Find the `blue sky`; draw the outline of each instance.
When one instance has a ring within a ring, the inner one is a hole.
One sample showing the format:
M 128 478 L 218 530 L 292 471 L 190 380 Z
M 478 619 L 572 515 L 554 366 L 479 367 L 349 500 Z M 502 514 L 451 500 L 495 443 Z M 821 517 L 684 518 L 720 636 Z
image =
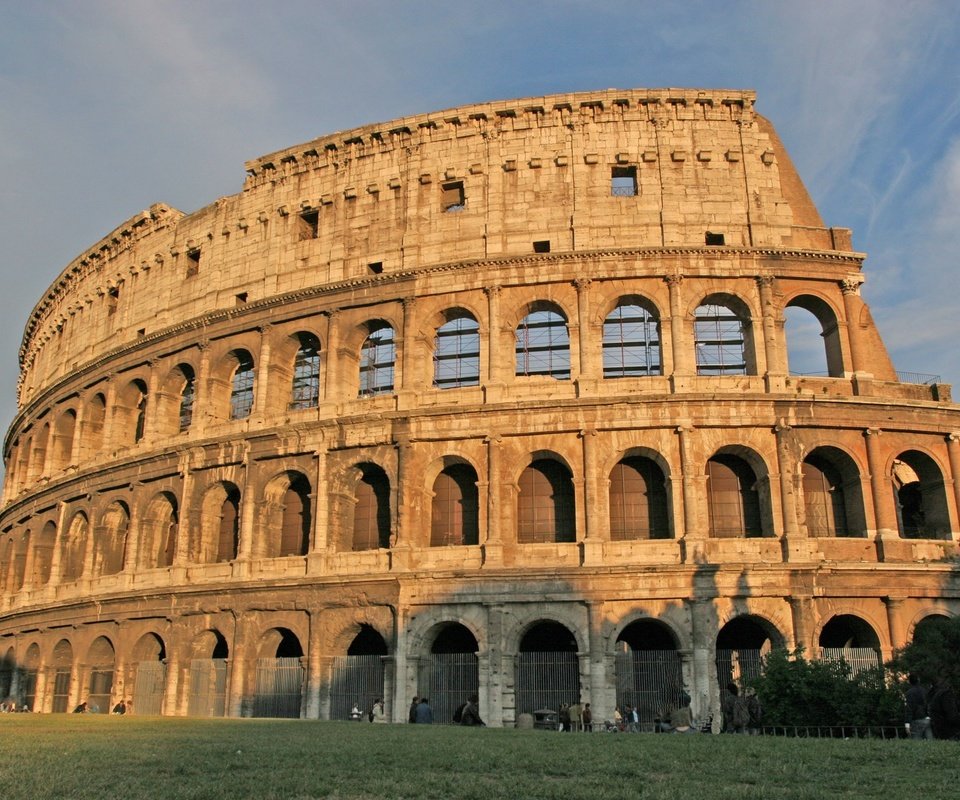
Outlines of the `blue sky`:
M 960 391 L 958 252 L 960 240 L 960 6 L 956 1 L 854 0 L 771 2 L 530 1 L 288 0 L 276 3 L 218 0 L 97 0 L 31 3 L 0 0 L 0 275 L 0 428 L 5 429 L 16 412 L 17 352 L 28 312 L 69 261 L 123 221 L 156 201 L 190 212 L 242 188 L 244 161 L 340 129 L 473 102 L 580 90 L 667 86 L 755 89 L 758 110 L 773 122 L 828 225 L 853 228 L 855 248 L 868 253 L 864 293 L 898 370 L 939 374 Z

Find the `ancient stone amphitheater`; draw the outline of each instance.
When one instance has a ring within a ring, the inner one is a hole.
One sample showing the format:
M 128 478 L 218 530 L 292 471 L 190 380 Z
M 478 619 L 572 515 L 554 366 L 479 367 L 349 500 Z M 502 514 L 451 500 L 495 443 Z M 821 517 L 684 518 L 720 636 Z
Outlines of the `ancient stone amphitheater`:
M 189 215 L 159 204 L 125 222 L 66 266 L 29 316 L 20 353 L 19 412 L 5 439 L 6 478 L 0 515 L 0 693 L 43 712 L 132 701 L 135 714 L 345 717 L 383 695 L 390 719 L 403 720 L 413 695 L 428 695 L 441 722 L 473 691 L 489 724 L 512 725 L 520 714 L 583 700 L 600 720 L 629 702 L 647 724 L 686 689 L 701 720 L 717 709 L 727 682 L 747 679 L 770 647 L 802 648 L 816 657 L 871 664 L 908 642 L 919 623 L 960 612 L 957 554 L 960 496 L 960 411 L 941 382 L 896 373 L 860 293 L 863 260 L 846 229 L 825 227 L 770 123 L 755 112 L 752 91 L 639 89 L 551 96 L 465 106 L 330 135 L 248 162 L 243 190 Z M 820 373 L 797 375 L 788 362 L 788 353 L 816 350 Z

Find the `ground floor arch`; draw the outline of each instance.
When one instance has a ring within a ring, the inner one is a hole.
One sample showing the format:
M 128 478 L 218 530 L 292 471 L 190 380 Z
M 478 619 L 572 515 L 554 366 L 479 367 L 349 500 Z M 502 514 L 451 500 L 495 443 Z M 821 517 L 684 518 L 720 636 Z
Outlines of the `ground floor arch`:
M 273 628 L 263 635 L 259 651 L 260 655 L 256 661 L 252 717 L 272 717 L 297 718 L 302 715 L 303 684 L 304 680 L 303 649 L 300 640 L 294 632 L 286 628 Z
M 418 671 L 418 695 L 428 698 L 434 713 L 434 722 L 451 723 L 456 709 L 470 696 L 478 693 L 479 688 L 477 652 L 479 648 L 475 635 L 464 625 L 457 622 L 439 624 L 433 630 L 429 652 L 419 656 Z
M 515 666 L 515 712 L 517 716 L 547 709 L 555 711 L 563 704 L 579 704 L 581 696 L 580 665 L 575 634 L 562 623 L 548 620 L 541 620 L 528 627 L 520 639 Z
M 364 623 L 359 625 L 344 655 L 332 656 L 330 668 L 329 697 L 327 719 L 344 720 L 350 719 L 354 707 L 367 714 L 378 699 L 383 699 L 387 705 L 385 712 L 390 719 L 392 704 L 385 686 L 385 663 L 388 653 L 387 643 L 382 634 L 372 625 Z
M 225 715 L 227 690 L 229 647 L 225 638 L 219 630 L 209 629 L 199 634 L 192 643 L 189 669 L 188 700 L 188 716 L 220 717 Z
M 717 684 L 720 692 L 721 704 L 726 695 L 733 691 L 731 687 L 735 686 L 738 690 L 761 675 L 763 657 L 775 647 L 781 648 L 785 646 L 784 638 L 774 625 L 764 618 L 756 615 L 749 614 L 735 617 L 726 623 L 717 634 L 716 643 L 716 666 Z
M 665 718 L 671 709 L 679 707 L 685 691 L 685 683 L 680 655 L 675 635 L 667 625 L 652 619 L 641 619 L 629 623 L 617 637 L 615 649 L 616 703 L 619 709 L 631 708 L 636 710 L 641 726 L 653 728 L 656 720 Z
M 820 649 L 820 657 L 825 660 L 842 661 L 848 665 L 854 674 L 865 669 L 878 667 L 882 664 L 880 639 L 872 626 L 865 620 L 853 614 L 840 614 L 829 619 L 821 630 L 818 642 Z

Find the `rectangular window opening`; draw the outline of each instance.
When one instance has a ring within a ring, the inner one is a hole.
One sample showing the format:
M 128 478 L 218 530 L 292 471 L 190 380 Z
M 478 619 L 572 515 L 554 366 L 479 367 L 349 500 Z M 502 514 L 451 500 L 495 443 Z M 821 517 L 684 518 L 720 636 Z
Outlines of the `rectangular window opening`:
M 456 212 L 464 210 L 465 206 L 465 195 L 463 182 L 461 181 L 442 183 L 442 207 L 444 212 Z
M 113 287 L 108 290 L 107 301 L 107 309 L 108 315 L 112 315 L 116 313 L 120 292 L 118 287 Z
M 368 269 L 371 274 L 381 274 L 383 271 L 383 262 L 372 262 L 368 264 Z
M 637 195 L 637 169 L 634 165 L 624 167 L 613 167 L 611 173 L 611 196 L 633 196 Z
M 536 253 L 549 253 L 551 250 L 551 245 L 550 240 L 543 240 L 539 241 L 533 241 L 533 251 Z
M 314 209 L 302 212 L 299 216 L 299 236 L 300 240 L 314 239 L 318 237 L 319 225 L 319 211 Z
M 186 274 L 188 278 L 199 274 L 200 256 L 201 252 L 199 248 L 190 250 L 186 252 L 187 265 Z
M 725 243 L 725 238 L 723 233 L 716 233 L 707 231 L 705 235 L 705 244 L 708 246 L 723 246 Z
M 137 337 L 140 338 L 144 338 L 146 334 L 146 332 L 145 328 L 142 328 L 137 330 Z

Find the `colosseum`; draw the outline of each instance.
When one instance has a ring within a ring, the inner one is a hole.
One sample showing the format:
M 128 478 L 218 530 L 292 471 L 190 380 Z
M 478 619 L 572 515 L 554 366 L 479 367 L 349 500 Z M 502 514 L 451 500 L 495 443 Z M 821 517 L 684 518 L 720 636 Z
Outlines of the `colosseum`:
M 405 721 L 412 697 L 428 695 L 439 722 L 473 692 L 489 725 L 513 726 L 521 714 L 583 701 L 603 720 L 627 702 L 639 708 L 644 726 L 686 690 L 701 721 L 717 711 L 728 681 L 748 678 L 774 646 L 863 665 L 887 658 L 929 620 L 960 613 L 960 411 L 939 379 L 896 372 L 861 295 L 864 255 L 853 250 L 850 230 L 825 226 L 771 124 L 756 112 L 753 91 L 636 89 L 578 93 L 465 106 L 328 135 L 248 162 L 242 190 L 188 215 L 161 203 L 129 219 L 69 263 L 30 313 L 20 349 L 19 410 L 3 443 L 6 472 L 0 521 L 0 693 L 37 712 L 63 712 L 84 701 L 102 711 L 125 699 L 137 714 L 341 718 L 383 696 L 390 720 Z M 822 370 L 799 375 L 787 361 L 795 346 L 816 352 Z

